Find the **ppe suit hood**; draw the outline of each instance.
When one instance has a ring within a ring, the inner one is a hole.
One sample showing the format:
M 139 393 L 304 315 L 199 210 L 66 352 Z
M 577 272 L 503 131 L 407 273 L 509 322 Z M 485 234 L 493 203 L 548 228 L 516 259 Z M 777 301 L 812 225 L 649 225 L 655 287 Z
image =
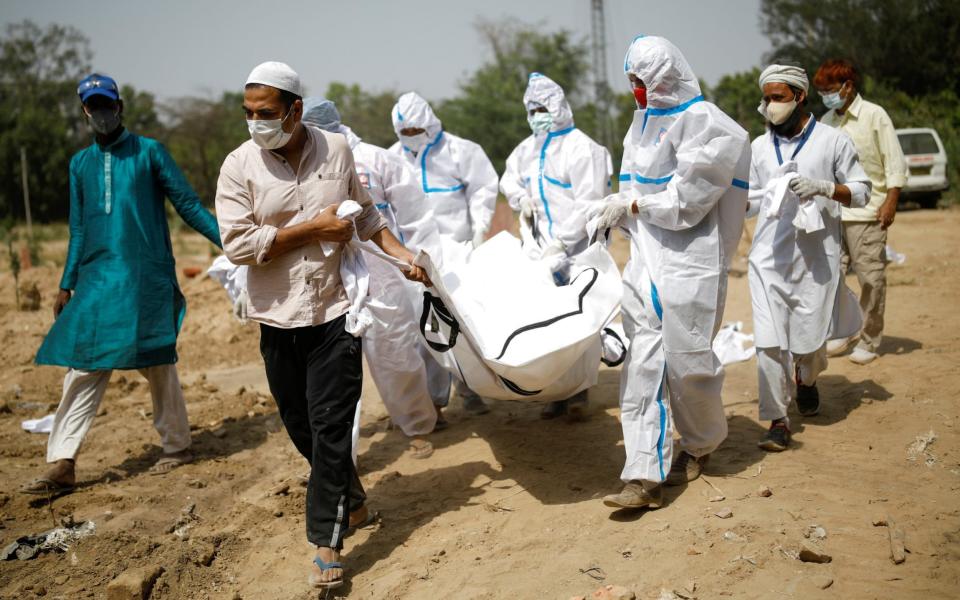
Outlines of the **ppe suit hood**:
M 528 85 L 523 98 L 524 106 L 527 111 L 540 106 L 545 107 L 554 119 L 550 131 L 558 131 L 566 129 L 574 125 L 572 110 L 565 98 L 565 94 L 562 88 L 547 76 L 534 72 L 529 75 Z
M 630 46 L 625 57 L 624 70 L 626 74 L 633 74 L 643 81 L 647 88 L 648 107 L 659 108 L 670 108 L 692 100 L 702 94 L 697 78 L 680 50 L 666 39 L 654 36 L 638 36 Z
M 333 101 L 318 97 L 308 97 L 303 100 L 303 111 L 302 122 L 328 131 L 335 132 L 341 123 L 341 117 L 337 108 Z
M 442 123 L 436 116 L 427 101 L 414 92 L 409 92 L 402 95 L 392 109 L 392 118 L 394 129 L 398 137 L 403 128 L 421 128 L 425 130 L 430 141 L 433 141 L 442 129 Z

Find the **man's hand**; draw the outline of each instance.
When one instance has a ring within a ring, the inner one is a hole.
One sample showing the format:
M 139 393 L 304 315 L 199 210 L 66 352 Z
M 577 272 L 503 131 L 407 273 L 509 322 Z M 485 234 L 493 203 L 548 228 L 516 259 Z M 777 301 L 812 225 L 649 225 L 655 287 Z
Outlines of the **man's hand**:
M 433 287 L 432 281 L 429 278 L 424 269 L 411 263 L 411 269 L 401 271 L 408 280 L 420 283 L 428 287 Z
M 401 271 L 408 280 L 424 284 L 429 287 L 433 285 L 425 271 L 421 267 L 414 265 L 414 256 L 412 252 L 400 243 L 387 227 L 385 227 L 372 235 L 371 240 L 383 250 L 387 254 L 409 265 L 411 269 L 401 269 Z
M 347 243 L 353 238 L 354 230 L 354 226 L 352 222 L 348 220 L 339 219 L 336 215 L 339 203 L 330 206 L 325 209 L 316 217 L 311 221 L 317 241 L 327 241 L 339 243 Z
M 634 202 L 633 198 L 627 193 L 617 193 L 606 197 L 600 207 L 595 210 L 595 214 L 599 216 L 598 229 L 601 232 L 619 225 L 620 221 L 625 217 L 633 210 Z
M 789 185 L 792 191 L 797 194 L 801 201 L 809 200 L 815 196 L 823 196 L 829 199 L 833 199 L 836 189 L 835 183 L 827 181 L 811 179 L 803 176 L 799 176 L 792 179 Z
M 72 295 L 71 291 L 61 289 L 56 298 L 53 309 L 55 319 L 59 317 L 60 314 L 70 300 Z
M 520 210 L 521 216 L 529 221 L 532 219 L 537 209 L 537 201 L 529 196 L 522 196 L 518 202 Z
M 896 203 L 885 202 L 878 210 L 878 220 L 881 226 L 881 229 L 886 230 L 892 225 L 895 219 L 897 206 Z

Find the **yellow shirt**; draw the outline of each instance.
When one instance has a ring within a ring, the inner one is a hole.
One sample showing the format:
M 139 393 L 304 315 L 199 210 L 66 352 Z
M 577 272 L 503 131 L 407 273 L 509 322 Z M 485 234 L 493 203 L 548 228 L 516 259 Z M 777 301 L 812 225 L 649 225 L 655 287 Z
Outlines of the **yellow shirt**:
M 846 133 L 853 141 L 859 155 L 861 165 L 872 182 L 871 196 L 866 206 L 862 208 L 842 208 L 842 221 L 868 222 L 877 220 L 879 208 L 885 200 L 888 189 L 905 186 L 908 168 L 892 122 L 885 110 L 876 104 L 866 101 L 858 94 L 847 110 L 842 116 L 831 110 L 824 115 L 821 121 Z

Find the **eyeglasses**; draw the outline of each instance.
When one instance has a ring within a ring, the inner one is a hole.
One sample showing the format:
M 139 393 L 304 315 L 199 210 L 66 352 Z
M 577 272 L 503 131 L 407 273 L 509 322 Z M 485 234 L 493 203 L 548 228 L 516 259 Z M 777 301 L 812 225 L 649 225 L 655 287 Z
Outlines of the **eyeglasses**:
M 81 95 L 85 92 L 95 88 L 102 88 L 109 91 L 118 92 L 118 90 L 115 82 L 96 78 L 92 78 L 81 82 L 77 90 L 77 94 Z

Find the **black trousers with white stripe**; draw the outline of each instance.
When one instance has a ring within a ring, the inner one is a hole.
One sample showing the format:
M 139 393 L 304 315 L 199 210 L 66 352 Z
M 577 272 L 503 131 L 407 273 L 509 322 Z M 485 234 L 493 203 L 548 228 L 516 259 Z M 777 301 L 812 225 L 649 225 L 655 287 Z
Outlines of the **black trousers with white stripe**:
M 261 324 L 260 346 L 269 386 L 288 434 L 298 450 L 310 462 L 311 471 L 306 500 L 306 530 L 308 540 L 315 545 L 340 549 L 349 523 L 349 513 L 365 504 L 366 496 L 352 460 L 352 429 L 356 407 L 361 395 L 362 383 L 361 340 L 344 331 L 345 317 L 340 317 L 327 323 L 311 327 L 283 329 Z

